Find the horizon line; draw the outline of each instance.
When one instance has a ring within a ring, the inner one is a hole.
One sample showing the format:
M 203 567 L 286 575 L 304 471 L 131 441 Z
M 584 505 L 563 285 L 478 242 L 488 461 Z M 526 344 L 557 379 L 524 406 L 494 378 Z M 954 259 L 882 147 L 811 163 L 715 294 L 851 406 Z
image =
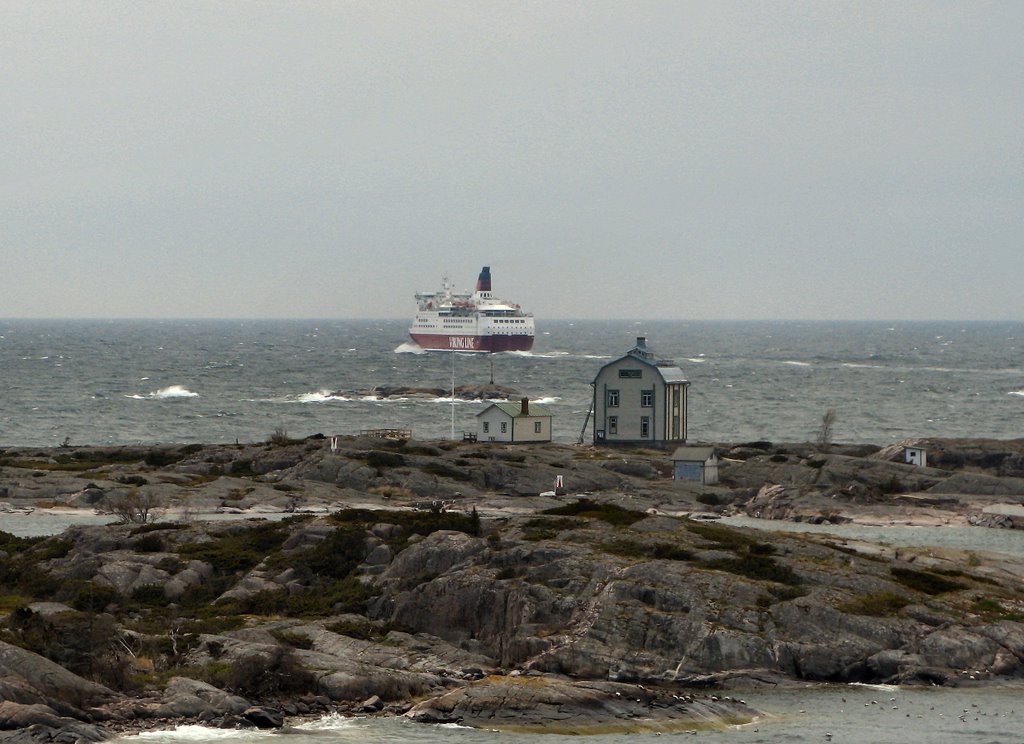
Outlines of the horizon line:
M 572 317 L 551 317 L 540 321 L 580 323 L 596 322 L 647 323 L 880 323 L 1024 323 L 1024 319 L 1004 318 L 804 318 L 799 317 L 753 318 L 732 317 L 712 318 L 607 317 L 601 318 Z M 406 317 L 392 316 L 341 317 L 323 316 L 293 317 L 281 316 L 0 316 L 0 322 L 21 321 L 78 322 L 262 322 L 407 322 Z

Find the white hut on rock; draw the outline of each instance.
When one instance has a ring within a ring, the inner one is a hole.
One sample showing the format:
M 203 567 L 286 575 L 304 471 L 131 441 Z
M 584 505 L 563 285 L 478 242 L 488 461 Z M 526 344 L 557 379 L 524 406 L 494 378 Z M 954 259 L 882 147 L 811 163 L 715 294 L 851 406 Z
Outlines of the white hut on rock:
M 911 446 L 907 446 L 904 450 L 904 461 L 909 464 L 915 465 L 921 467 L 927 467 L 927 452 L 923 447 Z
M 518 402 L 494 402 L 476 415 L 477 421 L 477 440 L 483 442 L 535 443 L 540 442 L 550 442 L 552 437 L 552 414 L 542 405 L 530 403 L 527 397 Z
M 674 480 L 683 480 L 695 482 L 704 485 L 713 485 L 718 483 L 718 470 L 719 460 L 714 448 L 710 446 L 689 446 L 676 448 L 672 455 Z

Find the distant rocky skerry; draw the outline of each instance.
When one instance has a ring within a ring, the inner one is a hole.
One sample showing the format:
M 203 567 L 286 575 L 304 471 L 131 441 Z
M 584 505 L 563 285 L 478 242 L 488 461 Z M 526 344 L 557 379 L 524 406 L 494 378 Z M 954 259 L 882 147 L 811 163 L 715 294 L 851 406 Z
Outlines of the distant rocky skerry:
M 426 398 L 431 399 L 452 397 L 453 391 L 455 399 L 464 400 L 506 400 L 520 397 L 520 393 L 511 387 L 493 384 L 458 385 L 453 388 L 389 385 L 379 385 L 369 389 L 354 391 L 333 393 L 332 395 L 346 397 L 353 396 L 386 399 Z
M 342 438 L 335 453 L 320 436 L 247 445 L 8 448 L 0 451 L 0 495 L 13 511 L 78 508 L 102 511 L 123 524 L 72 528 L 57 537 L 26 539 L 0 533 L 3 617 L 0 629 L 0 740 L 103 740 L 114 732 L 197 720 L 215 726 L 278 727 L 290 716 L 339 711 L 499 728 L 569 733 L 641 730 L 667 731 L 733 724 L 756 716 L 734 690 L 811 681 L 961 685 L 1024 677 L 1024 557 L 925 548 L 894 548 L 821 536 L 739 529 L 701 518 L 736 513 L 774 519 L 1016 527 L 1024 489 L 1024 441 L 928 440 L 930 469 L 903 464 L 899 447 L 778 445 L 762 442 L 720 446 L 722 484 L 710 488 L 672 481 L 667 451 Z M 219 510 L 239 513 L 227 522 L 194 519 Z M 559 475 L 570 493 L 557 499 L 548 492 Z

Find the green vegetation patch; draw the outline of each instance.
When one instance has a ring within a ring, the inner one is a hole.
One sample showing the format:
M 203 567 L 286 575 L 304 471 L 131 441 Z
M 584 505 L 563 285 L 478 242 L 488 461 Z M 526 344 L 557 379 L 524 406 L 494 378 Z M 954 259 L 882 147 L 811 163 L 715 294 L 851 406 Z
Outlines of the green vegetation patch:
M 288 646 L 305 650 L 309 650 L 313 648 L 313 639 L 306 634 L 291 630 L 278 628 L 270 631 L 271 635 L 280 642 Z
M 866 595 L 849 600 L 839 605 L 838 609 L 843 612 L 858 615 L 876 617 L 894 616 L 904 607 L 910 604 L 910 600 L 905 596 L 890 592 L 884 592 L 874 595 Z
M 538 517 L 527 520 L 523 525 L 523 539 L 533 542 L 544 540 L 555 539 L 561 532 L 578 528 L 585 524 L 584 520 L 565 517 Z
M 165 531 L 170 531 L 188 529 L 188 525 L 181 522 L 157 522 L 144 524 L 134 528 L 128 533 L 132 536 L 141 535 L 154 532 Z
M 389 623 L 384 624 L 376 623 L 367 620 L 351 618 L 347 618 L 327 625 L 324 628 L 330 632 L 359 640 L 379 643 L 385 640 L 389 632 L 399 629 Z
M 58 472 L 82 472 L 94 470 L 107 465 L 109 463 L 101 462 L 75 461 L 59 462 L 51 462 L 47 460 L 24 458 L 0 458 L 0 466 L 23 469 Z
M 645 513 L 635 510 L 631 510 L 612 504 L 601 504 L 584 498 L 578 500 L 574 503 L 548 509 L 541 512 L 542 514 L 556 516 L 570 516 L 588 519 L 597 519 L 619 527 L 629 526 L 646 517 Z
M 443 462 L 436 461 L 425 464 L 420 468 L 426 473 L 459 481 L 467 481 L 471 480 L 471 475 L 467 470 L 451 466 Z
M 789 567 L 779 563 L 769 556 L 754 554 L 744 554 L 734 558 L 728 558 L 706 561 L 701 564 L 707 568 L 728 572 L 756 580 L 770 581 L 782 584 L 794 586 L 802 583 L 800 576 Z
M 378 469 L 401 467 L 406 465 L 406 459 L 404 455 L 395 452 L 378 450 L 372 450 L 366 454 L 366 461 L 368 466 Z
M 39 543 L 44 539 L 39 537 L 33 538 L 20 537 L 6 532 L 0 531 L 0 549 L 8 554 L 13 553 L 20 553 L 25 551 Z
M 280 523 L 269 522 L 240 531 L 235 531 L 222 534 L 209 541 L 182 545 L 177 548 L 178 554 L 189 559 L 199 560 L 211 564 L 218 573 L 224 574 L 250 570 L 270 554 L 278 550 L 288 535 Z
M 255 615 L 318 618 L 347 613 L 364 614 L 370 599 L 376 594 L 373 588 L 350 576 L 343 579 L 318 587 L 295 593 L 279 591 L 257 593 L 249 597 L 217 605 L 221 612 L 232 612 Z
M 966 588 L 964 584 L 944 577 L 934 572 L 897 567 L 892 567 L 890 571 L 895 580 L 902 585 L 909 589 L 933 596 Z
M 314 546 L 302 550 L 275 554 L 268 559 L 268 565 L 274 568 L 285 568 L 291 566 L 318 576 L 339 579 L 346 577 L 360 564 L 367 554 L 367 536 L 365 528 L 358 524 L 343 524 Z
M 684 525 L 686 530 L 710 542 L 714 543 L 716 547 L 727 550 L 738 551 L 750 551 L 752 546 L 763 546 L 770 547 L 758 540 L 752 535 L 718 524 L 685 520 Z M 764 549 L 755 547 L 753 553 Z
M 660 560 L 689 561 L 694 558 L 694 554 L 689 550 L 681 546 L 670 543 L 662 542 L 647 543 L 631 540 L 619 540 L 612 542 L 604 543 L 599 546 L 605 552 L 624 557 L 645 560 Z
M 388 523 L 400 526 L 403 532 L 403 543 L 391 547 L 401 547 L 407 537 L 416 534 L 427 536 L 439 530 L 447 530 L 463 532 L 477 537 L 481 531 L 480 519 L 475 510 L 468 514 L 458 512 L 434 510 L 424 511 L 386 511 L 363 509 L 344 509 L 329 515 L 328 520 L 337 525 L 359 524 L 366 528 L 379 523 Z
M 982 616 L 989 622 L 1000 620 L 1006 620 L 1020 623 L 1024 623 L 1024 613 L 1006 608 L 997 600 L 990 598 L 983 598 L 975 601 L 971 607 L 971 611 Z

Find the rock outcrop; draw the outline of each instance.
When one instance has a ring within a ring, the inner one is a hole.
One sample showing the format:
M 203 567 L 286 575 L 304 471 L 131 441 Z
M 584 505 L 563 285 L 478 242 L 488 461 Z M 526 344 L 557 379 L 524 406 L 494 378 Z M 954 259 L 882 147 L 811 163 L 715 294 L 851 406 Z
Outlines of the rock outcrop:
M 1017 529 L 1023 479 L 1012 473 L 1023 446 L 1013 441 L 984 446 L 930 441 L 938 468 L 919 468 L 896 461 L 897 451 L 752 443 L 725 449 L 721 486 L 673 483 L 666 452 L 349 438 L 332 452 L 321 438 L 255 446 L 104 448 L 2 453 L 0 485 L 13 512 L 52 502 L 102 504 L 129 493 L 161 500 L 161 521 L 75 528 L 38 542 L 0 534 L 0 591 L 24 599 L 6 618 L 0 655 L 0 739 L 95 740 L 133 722 L 196 720 L 227 726 L 279 727 L 288 711 L 344 711 L 482 726 L 582 732 L 691 729 L 750 718 L 742 703 L 693 689 L 806 681 L 951 684 L 1024 677 L 1024 559 L 1003 555 L 891 546 L 744 529 L 687 518 L 741 512 L 766 519 L 840 522 L 859 519 L 946 520 Z M 195 521 L 195 510 L 238 512 L 232 521 Z M 563 476 L 569 496 L 552 495 L 554 477 Z

